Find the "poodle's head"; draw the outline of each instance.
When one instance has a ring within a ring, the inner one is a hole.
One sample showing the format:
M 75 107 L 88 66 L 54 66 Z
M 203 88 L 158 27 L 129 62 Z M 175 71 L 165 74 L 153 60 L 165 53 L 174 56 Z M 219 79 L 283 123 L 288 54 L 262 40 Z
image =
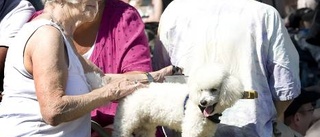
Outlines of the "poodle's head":
M 204 66 L 198 69 L 193 73 L 192 73 L 188 79 L 188 85 L 190 90 L 189 97 L 191 101 L 200 107 L 200 109 L 205 117 L 208 117 L 213 115 L 222 113 L 225 109 L 232 106 L 238 99 L 242 98 L 244 90 L 241 82 L 235 77 L 231 75 L 226 71 L 224 67 L 218 64 L 210 65 Z

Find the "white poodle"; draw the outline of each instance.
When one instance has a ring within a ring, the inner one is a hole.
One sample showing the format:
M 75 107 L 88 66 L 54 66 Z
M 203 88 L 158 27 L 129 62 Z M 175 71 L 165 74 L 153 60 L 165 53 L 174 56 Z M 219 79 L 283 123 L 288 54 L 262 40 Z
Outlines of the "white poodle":
M 139 89 L 119 102 L 117 111 L 114 122 L 114 126 L 113 137 L 129 137 L 133 135 L 136 137 L 150 137 L 155 136 L 156 126 L 164 126 L 182 132 L 182 137 L 211 137 L 214 135 L 216 128 L 216 124 L 220 122 L 219 118 L 225 109 L 232 106 L 237 100 L 243 97 L 243 87 L 240 81 L 225 71 L 223 67 L 217 66 L 206 66 L 201 68 L 188 78 L 187 84 L 171 83 L 152 83 L 146 88 Z

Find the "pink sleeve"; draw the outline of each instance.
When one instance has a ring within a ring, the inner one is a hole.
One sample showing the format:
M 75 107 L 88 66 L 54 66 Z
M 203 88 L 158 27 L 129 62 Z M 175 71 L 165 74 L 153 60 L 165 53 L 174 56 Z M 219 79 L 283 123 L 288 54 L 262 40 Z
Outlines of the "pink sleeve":
M 141 18 L 136 10 L 131 6 L 121 1 L 115 0 L 110 0 L 106 5 L 98 35 L 96 45 L 92 55 L 90 59 L 99 67 L 106 73 L 123 73 L 133 71 L 152 71 L 150 52 L 148 43 L 147 38 L 144 31 L 144 24 Z
M 134 9 L 130 9 L 122 15 L 124 15 L 122 22 L 118 25 L 121 25 L 122 30 L 116 34 L 120 37 L 122 37 L 122 39 L 120 39 L 119 44 L 124 45 L 125 45 L 124 51 L 122 53 L 126 55 L 122 55 L 123 59 L 121 70 L 121 72 L 126 72 L 139 70 L 140 71 L 147 71 L 145 72 L 151 71 L 151 62 L 150 51 L 146 35 L 144 31 L 144 24 L 141 19 L 139 14 Z

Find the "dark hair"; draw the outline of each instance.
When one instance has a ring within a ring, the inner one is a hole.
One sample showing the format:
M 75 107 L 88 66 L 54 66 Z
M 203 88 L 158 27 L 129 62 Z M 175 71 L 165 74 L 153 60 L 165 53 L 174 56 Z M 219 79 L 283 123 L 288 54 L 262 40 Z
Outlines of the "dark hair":
M 298 29 L 300 26 L 300 22 L 303 21 L 312 21 L 312 19 L 314 15 L 314 10 L 313 10 L 310 8 L 300 8 L 302 9 L 298 9 L 294 12 L 290 14 L 288 18 L 289 24 L 287 27 L 295 29 Z
M 284 118 L 286 118 L 290 116 L 295 114 L 303 104 L 312 103 L 316 101 L 316 100 L 320 98 L 320 94 L 316 92 L 312 91 L 309 91 L 301 90 L 301 94 L 296 98 L 295 98 L 285 111 L 284 114 Z

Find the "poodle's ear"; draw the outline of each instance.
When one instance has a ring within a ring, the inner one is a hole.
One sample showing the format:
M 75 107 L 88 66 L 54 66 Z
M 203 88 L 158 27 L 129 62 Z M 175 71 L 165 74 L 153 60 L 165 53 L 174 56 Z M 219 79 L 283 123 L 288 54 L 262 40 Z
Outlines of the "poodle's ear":
M 220 101 L 220 105 L 223 106 L 229 107 L 233 105 L 238 99 L 242 98 L 244 89 L 242 83 L 241 84 L 240 80 L 233 76 L 229 75 L 223 80 L 223 81 L 221 85 L 219 100 Z

